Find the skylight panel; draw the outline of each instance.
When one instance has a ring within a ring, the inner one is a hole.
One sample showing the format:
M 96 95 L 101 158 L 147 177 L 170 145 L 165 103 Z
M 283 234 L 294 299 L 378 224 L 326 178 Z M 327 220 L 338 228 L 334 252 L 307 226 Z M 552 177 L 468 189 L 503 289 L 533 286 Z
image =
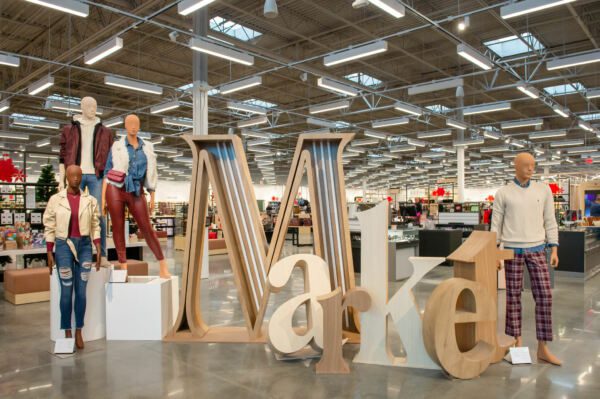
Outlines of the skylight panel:
M 522 41 L 516 36 L 510 36 L 490 41 L 484 42 L 485 46 L 497 55 L 502 58 L 529 53 L 535 51 L 545 50 L 545 48 L 538 39 L 529 32 L 526 32 L 520 35 Z
M 592 120 L 599 120 L 600 118 L 600 113 L 591 113 L 589 114 L 579 115 L 580 118 L 587 121 Z
M 370 75 L 360 72 L 358 72 L 343 76 L 347 79 L 364 86 L 369 87 L 375 88 L 379 87 L 382 83 L 382 81 Z
M 249 99 L 242 102 L 249 105 L 252 105 L 264 108 L 273 108 L 277 106 L 277 104 L 258 99 Z
M 451 111 L 451 109 L 441 104 L 436 104 L 424 107 L 434 112 L 441 114 L 445 114 Z
M 543 88 L 543 90 L 547 93 L 553 96 L 558 96 L 576 93 L 585 91 L 586 89 L 580 82 L 576 82 L 574 83 L 557 85 Z
M 209 21 L 209 27 L 213 30 L 242 41 L 249 41 L 255 39 L 263 34 L 250 28 L 230 20 L 227 20 L 219 16 L 216 16 Z

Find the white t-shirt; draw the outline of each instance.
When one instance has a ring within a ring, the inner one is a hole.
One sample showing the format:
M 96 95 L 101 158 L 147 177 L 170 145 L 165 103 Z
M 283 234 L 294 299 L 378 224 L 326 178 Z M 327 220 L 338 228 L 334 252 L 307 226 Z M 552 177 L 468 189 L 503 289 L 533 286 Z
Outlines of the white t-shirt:
M 81 115 L 75 115 L 73 119 L 80 122 L 81 130 L 81 162 L 80 166 L 83 174 L 95 174 L 94 159 L 94 155 L 93 151 L 94 145 L 94 129 L 96 124 L 99 123 L 98 117 L 91 121 L 83 118 Z

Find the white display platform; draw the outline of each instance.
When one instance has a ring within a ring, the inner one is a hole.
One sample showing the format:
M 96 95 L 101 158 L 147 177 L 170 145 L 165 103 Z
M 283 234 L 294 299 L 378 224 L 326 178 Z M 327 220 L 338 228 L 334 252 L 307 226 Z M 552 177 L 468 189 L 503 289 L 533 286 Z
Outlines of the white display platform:
M 127 283 L 107 283 L 105 299 L 106 307 L 106 340 L 162 340 L 167 334 L 174 324 L 176 319 L 179 306 L 179 280 L 176 275 L 168 279 L 162 279 L 157 276 L 130 276 Z
M 98 272 L 93 264 L 88 278 L 86 297 L 86 311 L 82 333 L 84 341 L 92 341 L 104 338 L 106 334 L 105 301 L 105 285 L 108 280 L 109 274 L 109 269 L 101 268 Z M 60 328 L 60 283 L 57 270 L 54 267 L 50 281 L 50 322 L 51 340 L 55 341 L 59 338 L 64 338 L 64 333 Z M 73 310 L 72 315 L 72 321 L 73 331 L 75 328 L 75 315 Z

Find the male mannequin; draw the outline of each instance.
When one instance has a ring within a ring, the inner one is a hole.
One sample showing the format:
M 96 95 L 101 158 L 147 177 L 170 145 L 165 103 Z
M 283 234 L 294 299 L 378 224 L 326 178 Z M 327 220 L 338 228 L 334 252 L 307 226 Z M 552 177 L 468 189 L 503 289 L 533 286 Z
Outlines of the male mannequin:
M 97 103 L 93 97 L 84 97 L 81 102 L 82 115 L 74 115 L 71 125 L 63 127 L 60 142 L 59 189 L 63 190 L 65 179 L 65 169 L 72 165 L 77 165 L 81 167 L 83 173 L 81 183 L 82 191 L 87 187 L 89 192 L 97 201 L 102 209 L 102 182 L 104 169 L 108 155 L 113 142 L 113 134 L 111 130 L 101 124 L 100 119 L 96 117 Z M 102 264 L 107 267 L 106 252 L 106 230 L 105 219 L 101 214 L 100 218 L 101 234 L 101 250 Z
M 555 365 L 562 365 L 561 361 L 551 353 L 547 345 L 547 341 L 552 341 L 552 321 L 551 317 L 552 297 L 545 249 L 548 245 L 551 249 L 551 266 L 557 268 L 559 260 L 557 255 L 558 239 L 558 229 L 555 217 L 553 196 L 549 187 L 544 184 L 530 181 L 535 169 L 535 159 L 530 153 L 521 153 L 514 159 L 515 179 L 497 192 L 494 202 L 491 231 L 497 232 L 499 242 L 515 252 L 515 258 L 505 262 L 506 284 L 506 334 L 516 338 L 516 346 L 522 346 L 521 327 L 521 296 L 524 264 L 528 269 L 531 281 L 532 293 L 536 303 L 536 334 L 538 341 L 537 358 Z

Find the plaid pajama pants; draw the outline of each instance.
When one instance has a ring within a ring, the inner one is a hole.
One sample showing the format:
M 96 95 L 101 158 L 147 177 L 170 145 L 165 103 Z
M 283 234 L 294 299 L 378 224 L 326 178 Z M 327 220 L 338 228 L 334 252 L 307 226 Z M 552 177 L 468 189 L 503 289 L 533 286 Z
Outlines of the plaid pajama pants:
M 505 333 L 510 336 L 517 337 L 521 336 L 522 311 L 521 300 L 521 296 L 523 285 L 523 270 L 525 264 L 528 269 L 531 281 L 531 289 L 535 302 L 536 334 L 538 341 L 552 341 L 552 297 L 550 280 L 546 255 L 545 251 L 516 254 L 514 259 L 505 261 L 506 291 L 506 320 Z

